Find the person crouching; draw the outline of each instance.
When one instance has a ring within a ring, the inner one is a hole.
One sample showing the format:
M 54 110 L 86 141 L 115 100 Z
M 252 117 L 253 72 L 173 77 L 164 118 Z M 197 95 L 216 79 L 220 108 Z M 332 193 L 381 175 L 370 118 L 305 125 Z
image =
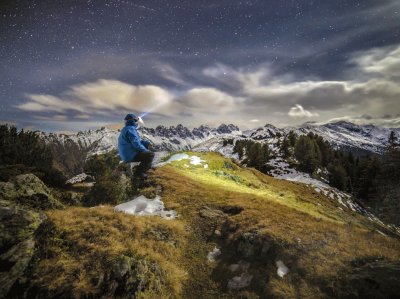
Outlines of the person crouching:
M 148 177 L 146 173 L 151 167 L 154 157 L 154 153 L 148 149 L 150 142 L 146 140 L 141 140 L 141 139 L 137 131 L 139 118 L 134 114 L 127 114 L 125 118 L 125 127 L 122 129 L 118 139 L 118 150 L 121 160 L 128 163 L 133 162 L 140 162 L 140 164 L 135 171 L 134 175 L 142 179 L 146 179 Z

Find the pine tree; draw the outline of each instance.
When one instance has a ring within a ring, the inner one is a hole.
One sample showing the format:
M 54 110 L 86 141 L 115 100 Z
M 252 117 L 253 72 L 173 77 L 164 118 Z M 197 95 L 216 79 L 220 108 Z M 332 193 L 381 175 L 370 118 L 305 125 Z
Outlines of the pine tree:
M 243 151 L 244 145 L 242 140 L 237 140 L 235 144 L 233 149 L 233 153 L 237 153 L 239 157 L 239 159 L 243 159 L 242 158 L 244 154 L 244 149 Z
M 398 149 L 399 146 L 398 141 L 398 137 L 397 137 L 395 132 L 393 131 L 391 131 L 389 136 L 388 141 L 387 151 L 392 151 Z
M 310 173 L 315 172 L 316 168 L 320 166 L 321 162 L 321 154 L 318 147 L 317 143 L 313 139 L 308 136 L 300 136 L 296 142 L 294 153 L 296 158 L 299 162 L 299 166 L 301 170 Z
M 345 169 L 340 163 L 338 160 L 336 160 L 328 166 L 329 176 L 329 184 L 334 187 L 339 188 L 337 189 L 343 190 L 347 187 L 348 181 L 348 177 L 347 173 Z
M 286 158 L 290 157 L 291 152 L 290 151 L 291 144 L 289 139 L 286 137 L 285 136 L 282 142 L 280 147 L 280 151 L 284 158 Z
M 297 137 L 295 133 L 293 132 L 295 131 L 290 131 L 287 136 L 288 139 L 290 143 L 290 146 L 293 147 L 295 146 L 297 139 Z

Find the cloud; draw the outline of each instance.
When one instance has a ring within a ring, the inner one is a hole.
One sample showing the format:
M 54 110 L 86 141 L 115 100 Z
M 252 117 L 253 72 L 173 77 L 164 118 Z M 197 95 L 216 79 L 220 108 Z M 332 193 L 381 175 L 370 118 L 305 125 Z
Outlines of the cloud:
M 354 55 L 352 59 L 353 62 L 356 63 L 361 70 L 366 73 L 374 73 L 382 75 L 386 77 L 400 77 L 400 47 L 395 48 L 390 47 L 388 48 L 380 48 L 372 49 L 363 53 L 360 55 Z
M 63 112 L 69 109 L 74 110 L 82 111 L 83 107 L 75 106 L 71 107 L 70 103 L 59 98 L 51 95 L 30 94 L 26 96 L 32 101 L 17 105 L 17 108 L 27 111 L 40 112 L 46 112 L 50 111 L 57 112 Z
M 60 115 L 46 116 L 36 115 L 32 117 L 38 120 L 55 121 L 66 121 L 68 120 L 68 116 L 64 115 Z
M 29 101 L 15 106 L 22 110 L 36 112 L 45 112 L 74 113 L 76 118 L 84 119 L 88 119 L 90 115 L 97 115 L 118 114 L 122 112 L 131 111 L 137 112 L 150 110 L 154 106 L 160 107 L 158 113 L 165 115 L 171 114 L 167 104 L 171 104 L 173 97 L 170 92 L 158 86 L 152 85 L 139 85 L 137 86 L 115 80 L 106 80 L 102 79 L 94 82 L 72 86 L 70 89 L 57 96 L 41 94 L 27 94 Z
M 338 80 L 306 79 L 289 72 L 283 74 L 276 72 L 268 63 L 260 64 L 256 67 L 234 67 L 218 63 L 206 67 L 180 71 L 171 65 L 158 62 L 154 64 L 159 72 L 158 76 L 178 85 L 168 88 L 157 85 L 135 85 L 120 81 L 104 79 L 72 86 L 65 91 L 58 94 L 27 94 L 28 101 L 16 106 L 21 110 L 33 112 L 44 120 L 49 113 L 68 116 L 68 121 L 79 120 L 83 121 L 98 120 L 105 122 L 116 122 L 116 117 L 129 111 L 136 112 L 154 112 L 145 122 L 168 123 L 173 124 L 177 122 L 175 116 L 179 114 L 179 122 L 195 125 L 205 122 L 231 122 L 248 125 L 258 120 L 272 123 L 276 125 L 282 124 L 293 125 L 305 118 L 318 117 L 319 121 L 332 119 L 345 115 L 359 122 L 367 122 L 379 124 L 399 126 L 398 117 L 380 117 L 384 115 L 400 115 L 399 99 L 400 95 L 399 75 L 400 71 L 400 45 L 355 53 L 348 61 L 352 68 L 345 78 Z M 196 74 L 199 81 L 187 81 Z M 365 115 L 362 120 L 356 118 L 361 115 Z
M 309 111 L 304 109 L 301 105 L 297 104 L 293 107 L 291 107 L 288 113 L 288 114 L 290 117 L 301 118 L 306 118 L 317 117 L 319 116 L 318 113 L 313 113 Z
M 206 112 L 215 113 L 225 112 L 234 109 L 237 104 L 243 100 L 241 99 L 230 95 L 217 89 L 213 88 L 195 88 L 190 90 L 184 95 L 182 99 L 182 103 L 186 106 L 186 110 L 193 110 Z
M 356 124 L 361 125 L 365 125 L 372 124 L 377 126 L 381 126 L 385 127 L 392 128 L 400 127 L 400 118 L 399 116 L 390 118 L 384 117 L 372 117 L 370 116 L 366 117 L 365 115 L 355 116 L 351 116 L 345 115 L 347 116 L 338 117 L 330 119 L 326 121 L 319 123 L 315 123 L 318 124 L 331 123 L 341 121 L 347 121 Z
M 266 118 L 275 123 L 284 123 L 283 115 L 289 115 L 291 124 L 301 118 L 318 116 L 322 119 L 329 119 L 341 115 L 348 114 L 356 116 L 361 114 L 370 115 L 372 119 L 380 122 L 376 115 L 396 114 L 400 113 L 400 108 L 399 104 L 400 92 L 399 76 L 400 46 L 397 46 L 359 52 L 348 61 L 354 65 L 346 80 L 319 80 L 315 78 L 311 80 L 300 80 L 293 74 L 275 75 L 269 65 L 262 65 L 256 68 L 246 70 L 242 69 L 234 69 L 220 64 L 207 68 L 203 74 L 220 81 L 235 82 L 236 87 L 229 92 L 240 96 L 246 99 L 245 104 L 241 106 L 242 112 L 249 114 L 259 119 Z M 301 107 L 309 107 L 313 112 L 308 111 Z M 287 106 L 292 107 L 288 114 Z
M 164 63 L 158 63 L 155 67 L 155 68 L 158 72 L 159 76 L 165 79 L 174 83 L 182 85 L 186 85 L 187 83 L 182 76 L 183 75 L 179 72 L 172 66 L 168 64 Z

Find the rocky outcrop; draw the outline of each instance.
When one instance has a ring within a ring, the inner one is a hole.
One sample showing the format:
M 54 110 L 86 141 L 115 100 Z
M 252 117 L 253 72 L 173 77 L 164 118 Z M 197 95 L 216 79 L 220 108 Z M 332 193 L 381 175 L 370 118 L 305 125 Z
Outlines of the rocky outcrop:
M 333 297 L 338 298 L 358 298 L 369 299 L 400 298 L 400 261 L 388 261 L 377 259 L 376 260 L 354 263 L 350 268 L 343 271 L 342 279 L 335 283 L 333 290 Z
M 34 235 L 39 226 L 46 217 L 42 212 L 33 211 L 28 208 L 22 207 L 13 202 L 5 200 L 0 200 L 0 298 L 5 298 L 9 290 L 15 282 L 23 273 L 27 267 L 32 257 L 34 251 L 35 243 Z
M 22 174 L 24 175 L 19 175 L 7 182 L 0 182 L 0 199 L 8 200 L 29 207 L 40 210 L 55 208 L 61 208 L 62 204 L 56 199 L 54 197 L 49 189 L 39 178 L 32 174 Z

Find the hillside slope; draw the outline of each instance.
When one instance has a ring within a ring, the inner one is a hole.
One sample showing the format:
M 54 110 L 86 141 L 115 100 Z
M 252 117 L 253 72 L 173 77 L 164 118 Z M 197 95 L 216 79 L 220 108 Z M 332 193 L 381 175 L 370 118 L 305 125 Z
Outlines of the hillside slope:
M 74 207 L 47 212 L 48 219 L 39 234 L 39 246 L 30 268 L 22 282 L 29 282 L 29 286 L 20 285 L 19 289 L 28 289 L 28 297 L 77 297 L 107 298 L 111 296 L 121 298 L 394 298 L 400 291 L 400 241 L 382 226 L 351 210 L 340 208 L 337 201 L 323 195 L 306 185 L 272 178 L 252 169 L 244 168 L 216 153 L 187 153 L 200 157 L 194 161 L 183 159 L 159 166 L 151 176 L 151 180 L 139 193 L 151 198 L 160 195 L 167 209 L 174 209 L 180 215 L 172 221 L 153 216 L 128 215 L 114 211 L 111 206 L 99 206 L 90 208 Z

